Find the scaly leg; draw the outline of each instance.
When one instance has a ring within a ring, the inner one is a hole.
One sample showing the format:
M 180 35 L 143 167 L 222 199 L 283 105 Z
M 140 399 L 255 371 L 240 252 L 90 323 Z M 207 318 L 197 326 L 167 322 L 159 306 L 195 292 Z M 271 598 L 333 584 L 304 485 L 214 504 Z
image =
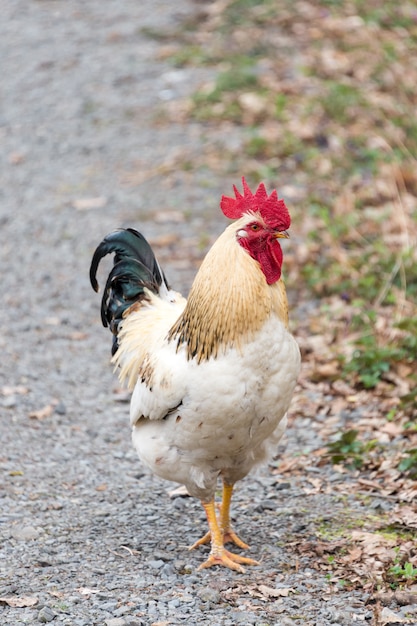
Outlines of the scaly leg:
M 243 549 L 248 549 L 249 547 L 246 543 L 241 540 L 232 529 L 230 523 L 230 508 L 233 490 L 234 485 L 230 485 L 223 481 L 223 492 L 222 501 L 220 509 L 220 525 L 223 535 L 224 543 L 231 542 Z
M 249 546 L 239 538 L 231 528 L 230 521 L 230 507 L 233 490 L 233 485 L 230 485 L 223 481 L 223 489 L 222 500 L 219 512 L 219 524 L 223 537 L 223 543 L 231 542 L 243 549 L 247 549 Z M 209 543 L 211 539 L 211 533 L 210 531 L 192 545 L 190 549 L 193 549 L 201 545 Z
M 252 559 L 233 554 L 224 548 L 223 535 L 216 516 L 214 499 L 207 503 L 202 503 L 205 510 L 210 531 L 211 543 L 211 550 L 208 559 L 197 569 L 202 569 L 217 565 L 221 565 L 242 573 L 245 571 L 241 564 L 253 565 L 258 563 Z

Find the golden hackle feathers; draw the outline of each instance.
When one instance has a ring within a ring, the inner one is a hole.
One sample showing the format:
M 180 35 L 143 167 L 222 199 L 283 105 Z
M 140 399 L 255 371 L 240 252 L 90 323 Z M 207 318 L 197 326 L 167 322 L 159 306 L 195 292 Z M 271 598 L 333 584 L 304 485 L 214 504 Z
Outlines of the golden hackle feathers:
M 170 292 L 176 298 L 172 303 L 162 299 L 148 290 L 145 290 L 146 300 L 136 304 L 126 311 L 122 322 L 119 328 L 118 338 L 120 343 L 119 348 L 112 358 L 112 362 L 118 371 L 120 383 L 126 383 L 128 388 L 132 391 L 138 379 L 143 380 L 148 386 L 152 386 L 152 377 L 153 369 L 152 356 L 166 339 L 169 329 L 176 320 L 186 304 L 186 300 L 178 292 Z
M 196 358 L 198 362 L 217 356 L 219 351 L 232 346 L 238 348 L 244 343 L 251 340 L 272 313 L 276 314 L 286 327 L 288 323 L 288 307 L 284 284 L 281 280 L 272 285 L 268 285 L 258 263 L 245 252 L 236 240 L 236 232 L 248 222 L 247 215 L 229 226 L 213 245 L 205 258 L 193 283 L 185 310 L 169 332 L 169 339 L 176 339 L 179 348 L 185 342 L 188 358 Z

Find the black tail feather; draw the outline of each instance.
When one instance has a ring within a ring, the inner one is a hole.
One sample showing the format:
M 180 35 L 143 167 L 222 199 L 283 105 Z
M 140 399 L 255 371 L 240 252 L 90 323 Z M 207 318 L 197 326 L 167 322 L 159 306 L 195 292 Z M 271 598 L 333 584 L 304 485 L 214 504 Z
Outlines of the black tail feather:
M 108 254 L 115 253 L 113 267 L 108 277 L 103 293 L 101 305 L 101 316 L 102 322 L 105 327 L 109 326 L 114 336 L 112 354 L 117 350 L 117 333 L 119 324 L 123 317 L 123 313 L 133 304 L 145 298 L 144 288 L 157 294 L 162 283 L 168 288 L 166 279 L 155 257 L 151 247 L 144 237 L 136 230 L 130 228 L 115 231 L 106 236 L 95 251 L 90 268 L 90 281 L 93 288 L 97 293 L 99 287 L 96 276 L 101 259 Z

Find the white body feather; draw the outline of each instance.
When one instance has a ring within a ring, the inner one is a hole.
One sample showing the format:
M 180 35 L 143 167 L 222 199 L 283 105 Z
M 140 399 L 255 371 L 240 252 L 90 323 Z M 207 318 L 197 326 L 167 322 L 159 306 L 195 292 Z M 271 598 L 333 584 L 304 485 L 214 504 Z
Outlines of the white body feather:
M 212 357 L 199 363 L 194 359 L 188 359 L 184 344 L 177 349 L 177 341 L 167 339 L 168 332 L 185 307 L 186 301 L 178 294 L 171 292 L 164 299 L 149 293 L 149 301 L 125 317 L 119 335 L 120 348 L 113 360 L 122 368 L 121 378 L 129 376 L 133 392 L 130 411 L 133 442 L 141 460 L 158 476 L 186 485 L 189 493 L 207 502 L 213 497 L 219 474 L 232 484 L 246 475 L 253 467 L 273 454 L 286 426 L 286 415 L 293 393 L 300 367 L 300 354 L 297 344 L 279 317 L 273 312 L 251 340 L 238 348 L 230 347 L 220 352 L 216 358 Z M 133 357 L 137 366 L 132 367 Z

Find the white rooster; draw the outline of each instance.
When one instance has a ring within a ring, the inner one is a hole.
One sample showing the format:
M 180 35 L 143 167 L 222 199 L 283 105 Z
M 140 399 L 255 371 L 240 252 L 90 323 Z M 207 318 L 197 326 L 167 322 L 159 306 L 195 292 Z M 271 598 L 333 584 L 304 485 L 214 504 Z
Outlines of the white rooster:
M 114 335 L 113 361 L 119 369 L 120 381 L 126 381 L 133 392 L 130 408 L 133 442 L 141 460 L 158 476 L 185 485 L 191 495 L 200 499 L 207 515 L 209 532 L 191 547 L 211 541 L 211 552 L 200 568 L 221 565 L 244 572 L 243 564 L 256 564 L 255 560 L 227 551 L 224 544 L 229 540 L 241 548 L 248 547 L 230 527 L 230 505 L 233 486 L 257 465 L 273 455 L 286 426 L 286 416 L 300 369 L 300 354 L 297 344 L 288 329 L 288 307 L 285 288 L 281 275 L 283 256 L 279 239 L 288 237 L 290 217 L 286 206 L 274 190 L 269 197 L 262 183 L 253 195 L 243 177 L 243 195 L 234 186 L 235 198 L 222 196 L 220 207 L 226 216 L 235 220 L 216 241 L 205 258 L 194 280 L 188 300 L 170 289 L 150 246 L 141 234 L 132 229 L 115 231 L 107 236 L 95 251 L 90 270 L 92 287 L 98 291 L 96 275 L 100 260 L 108 253 L 115 253 L 114 264 L 104 291 L 101 311 L 103 324 L 110 327 Z M 217 515 L 214 496 L 219 476 L 223 483 L 223 499 Z

